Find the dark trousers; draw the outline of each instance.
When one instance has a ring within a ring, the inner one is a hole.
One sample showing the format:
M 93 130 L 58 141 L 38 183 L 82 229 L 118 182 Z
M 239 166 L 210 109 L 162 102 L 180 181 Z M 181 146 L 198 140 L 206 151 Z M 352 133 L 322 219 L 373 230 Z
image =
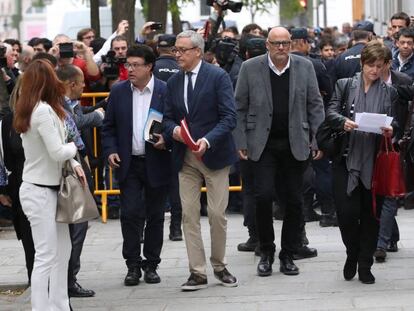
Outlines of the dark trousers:
M 76 276 L 80 269 L 80 258 L 88 227 L 88 222 L 82 222 L 84 223 L 73 224 L 69 224 L 69 229 L 72 246 L 71 254 L 68 267 L 68 288 L 73 288 L 75 283 L 77 280 Z
M 173 174 L 170 186 L 169 193 L 169 200 L 171 211 L 171 215 L 170 230 L 174 228 L 175 229 L 181 229 L 182 213 L 181 199 L 180 198 L 179 187 L 178 172 L 177 174 Z
M 323 157 L 321 160 L 312 160 L 312 166 L 315 173 L 314 187 L 316 192 L 317 198 L 321 205 L 321 210 L 322 214 L 331 214 L 335 213 L 335 209 L 333 197 L 333 187 L 332 174 L 331 163 L 327 157 Z
M 148 266 L 155 267 L 161 262 L 160 255 L 163 243 L 164 206 L 165 207 L 169 187 L 166 186 L 156 187 L 151 187 L 147 178 L 145 159 L 134 156 L 132 156 L 129 170 L 125 180 L 120 183 L 121 215 L 120 219 L 123 238 L 123 256 L 126 261 L 127 268 Z M 144 237 L 144 243 L 143 254 L 146 260 L 142 261 L 141 252 L 140 237 L 139 233 L 141 224 L 146 222 Z
M 240 166 L 242 182 L 242 187 L 243 209 L 243 214 L 244 220 L 243 225 L 247 227 L 249 232 L 249 236 L 253 238 L 257 238 L 256 225 L 256 212 L 254 192 L 254 165 L 252 161 L 248 160 L 240 160 Z
M 335 203 L 337 211 L 338 222 L 343 242 L 346 248 L 347 256 L 352 260 L 358 262 L 359 268 L 370 268 L 373 263 L 373 255 L 376 248 L 379 225 L 373 214 L 372 207 L 372 192 L 364 187 L 361 182 L 353 191 L 349 197 L 347 194 L 348 172 L 344 160 L 340 163 L 333 166 L 334 193 Z
M 258 161 L 254 163 L 254 184 L 256 204 L 256 218 L 257 230 L 260 244 L 261 252 L 265 254 L 271 254 L 275 253 L 274 235 L 272 211 L 272 203 L 275 193 L 275 187 L 280 186 L 275 182 L 276 176 L 280 176 L 286 190 L 284 194 L 286 203 L 286 210 L 282 228 L 281 241 L 281 250 L 279 254 L 279 258 L 291 256 L 295 250 L 301 243 L 301 226 L 303 223 L 303 214 L 302 210 L 303 202 L 303 175 L 309 161 L 297 161 L 293 156 L 290 149 L 285 149 L 279 150 L 266 147 Z
M 13 221 L 15 229 L 19 239 L 22 241 L 23 249 L 24 247 L 25 259 L 26 265 L 29 283 L 30 283 L 33 268 L 35 253 L 35 251 L 30 224 L 30 223 L 21 208 L 19 200 L 15 200 L 17 206 L 14 215 Z

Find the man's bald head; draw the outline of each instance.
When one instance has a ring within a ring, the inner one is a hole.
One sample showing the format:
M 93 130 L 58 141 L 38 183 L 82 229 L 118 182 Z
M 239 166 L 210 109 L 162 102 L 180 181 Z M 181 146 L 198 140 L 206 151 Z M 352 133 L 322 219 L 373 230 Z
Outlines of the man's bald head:
M 289 58 L 289 54 L 291 43 L 291 36 L 289 32 L 286 28 L 282 27 L 275 27 L 270 30 L 266 43 L 266 46 L 270 57 L 274 65 L 279 69 L 284 67 L 287 63 Z
M 289 40 L 291 36 L 289 32 L 285 27 L 278 26 L 271 29 L 268 34 L 268 39 L 273 40 L 271 41 L 280 40 L 277 38 L 283 38 Z

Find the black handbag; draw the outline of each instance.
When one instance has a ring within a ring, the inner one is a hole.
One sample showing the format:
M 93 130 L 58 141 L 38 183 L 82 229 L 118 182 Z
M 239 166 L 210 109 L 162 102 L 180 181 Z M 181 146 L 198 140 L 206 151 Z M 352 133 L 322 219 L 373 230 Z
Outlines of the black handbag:
M 338 130 L 331 127 L 325 119 L 319 127 L 316 134 L 316 139 L 319 150 L 323 151 L 323 153 L 331 159 L 336 157 L 343 152 L 344 140 L 348 138 L 347 132 L 342 129 Z M 344 95 L 342 99 L 341 115 L 346 115 L 346 103 L 348 98 L 349 92 L 349 85 L 351 82 L 352 78 L 349 78 L 346 83 L 344 90 Z

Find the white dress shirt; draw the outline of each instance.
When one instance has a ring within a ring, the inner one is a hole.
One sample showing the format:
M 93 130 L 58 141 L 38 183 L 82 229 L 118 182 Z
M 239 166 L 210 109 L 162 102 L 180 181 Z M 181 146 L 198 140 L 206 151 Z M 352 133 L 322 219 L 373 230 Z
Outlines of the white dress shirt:
M 192 82 L 193 90 L 195 89 L 196 80 L 202 63 L 202 61 L 200 60 L 196 67 L 192 70 L 191 69 L 192 74 L 191 78 Z M 187 112 L 187 113 L 189 112 L 187 100 L 187 93 L 188 79 L 187 72 L 185 73 L 184 82 L 184 101 Z
M 133 109 L 133 124 L 132 147 L 132 155 L 145 155 L 145 149 L 144 130 L 145 124 L 147 119 L 151 101 L 154 87 L 154 76 L 152 76 L 150 80 L 147 84 L 142 91 L 135 87 L 131 84 L 131 87 L 133 95 L 133 103 L 132 101 Z
M 283 69 L 279 71 L 272 61 L 269 54 L 268 55 L 268 63 L 270 68 L 276 75 L 281 76 L 290 66 L 290 57 L 289 55 L 288 61 L 286 65 Z

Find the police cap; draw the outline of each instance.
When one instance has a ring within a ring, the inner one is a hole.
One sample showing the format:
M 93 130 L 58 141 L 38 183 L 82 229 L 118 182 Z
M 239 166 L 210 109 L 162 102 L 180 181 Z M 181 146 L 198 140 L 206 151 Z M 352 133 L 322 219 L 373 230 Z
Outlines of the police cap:
M 160 35 L 158 38 L 158 47 L 172 47 L 175 45 L 176 37 L 175 35 L 167 34 L 163 34 L 165 35 Z
M 306 28 L 292 28 L 291 31 L 291 38 L 292 40 L 297 39 L 308 39 L 308 32 Z

